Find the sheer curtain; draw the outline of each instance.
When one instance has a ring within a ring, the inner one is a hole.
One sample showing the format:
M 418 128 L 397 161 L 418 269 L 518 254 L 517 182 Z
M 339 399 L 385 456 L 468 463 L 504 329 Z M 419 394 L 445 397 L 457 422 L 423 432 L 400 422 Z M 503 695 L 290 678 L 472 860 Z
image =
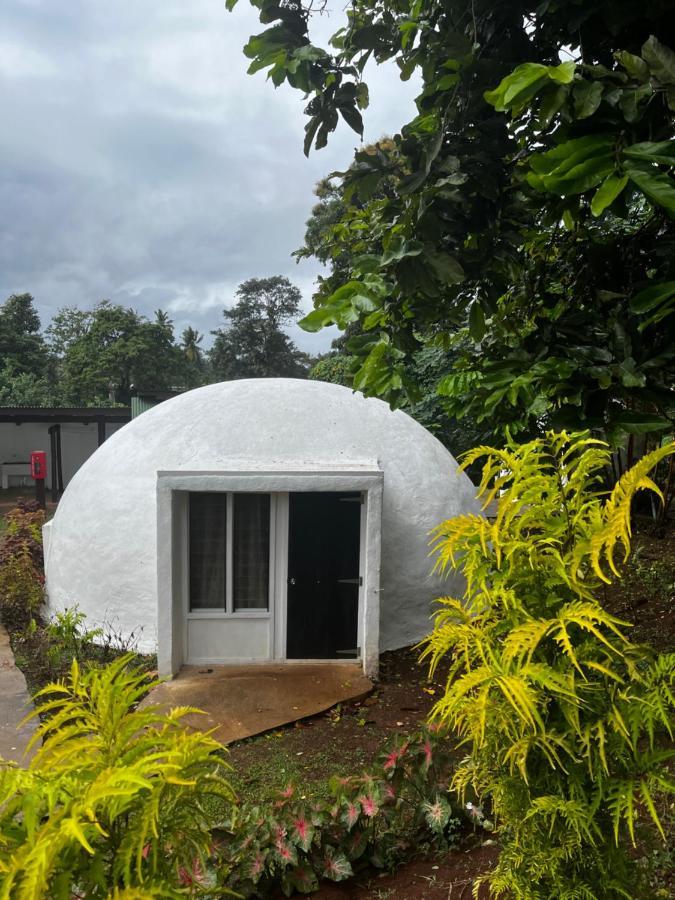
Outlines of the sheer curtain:
M 227 495 L 223 493 L 191 493 L 189 499 L 189 510 L 190 610 L 210 609 L 226 610 Z
M 270 506 L 270 496 L 266 494 L 233 494 L 233 611 L 252 609 L 268 609 L 269 587 Z

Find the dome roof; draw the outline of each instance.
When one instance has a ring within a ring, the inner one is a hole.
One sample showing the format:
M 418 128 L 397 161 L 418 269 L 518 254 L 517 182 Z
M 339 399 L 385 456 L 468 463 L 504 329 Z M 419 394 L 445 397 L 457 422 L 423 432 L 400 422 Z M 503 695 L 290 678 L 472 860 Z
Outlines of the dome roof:
M 219 383 L 189 391 L 146 411 L 111 436 L 84 464 L 67 487 L 47 534 L 47 584 L 49 605 L 54 609 L 77 604 L 92 623 L 107 620 L 126 633 L 142 627 L 141 647 L 151 649 L 156 638 L 156 500 L 158 471 L 290 471 L 327 466 L 375 464 L 384 472 L 382 539 L 382 582 L 381 645 L 387 649 L 416 639 L 428 629 L 429 599 L 440 587 L 429 575 L 428 531 L 443 519 L 476 508 L 474 487 L 439 441 L 412 418 L 380 401 L 330 383 L 290 379 L 254 379 Z

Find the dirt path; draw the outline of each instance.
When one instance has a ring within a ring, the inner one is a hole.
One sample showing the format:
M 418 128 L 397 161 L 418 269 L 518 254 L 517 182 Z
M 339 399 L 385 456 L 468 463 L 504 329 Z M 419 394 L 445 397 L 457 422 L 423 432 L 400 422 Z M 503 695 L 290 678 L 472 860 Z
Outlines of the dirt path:
M 33 720 L 17 731 L 17 727 L 32 706 L 23 673 L 16 667 L 7 632 L 4 626 L 0 624 L 0 757 L 5 760 L 11 760 L 25 765 L 32 754 L 25 756 L 27 744 L 38 726 Z

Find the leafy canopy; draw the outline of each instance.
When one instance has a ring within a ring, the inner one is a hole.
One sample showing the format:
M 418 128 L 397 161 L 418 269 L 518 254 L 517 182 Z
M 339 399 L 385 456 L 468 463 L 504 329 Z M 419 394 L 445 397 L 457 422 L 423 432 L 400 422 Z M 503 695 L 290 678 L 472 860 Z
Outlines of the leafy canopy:
M 236 291 L 237 303 L 223 311 L 227 326 L 211 332 L 216 336 L 209 356 L 214 375 L 219 379 L 229 379 L 259 377 L 305 377 L 308 369 L 308 359 L 284 332 L 282 328 L 296 321 L 300 314 L 301 293 L 285 276 L 275 276 L 263 279 L 253 278 L 241 283 Z
M 562 425 L 581 421 L 619 441 L 621 434 L 668 429 L 673 421 L 675 274 L 673 111 L 675 104 L 675 58 L 671 3 L 659 0 L 645 2 L 488 0 L 359 0 L 346 10 L 346 23 L 333 36 L 327 51 L 311 43 L 311 7 L 268 0 L 252 0 L 266 28 L 245 46 L 251 73 L 266 69 L 275 86 L 285 82 L 309 95 L 304 151 L 322 147 L 341 119 L 362 134 L 362 112 L 368 105 L 367 68 L 370 62 L 394 61 L 403 77 L 421 80 L 416 117 L 389 141 L 357 151 L 348 172 L 336 173 L 346 208 L 332 228 L 332 258 L 347 262 L 339 284 L 324 283 L 304 324 L 311 331 L 336 322 L 342 329 L 358 321 L 363 332 L 348 348 L 361 359 L 354 384 L 396 402 L 415 393 L 415 380 L 405 368 L 410 356 L 426 344 L 459 349 L 457 372 L 441 386 L 449 410 L 524 431 L 537 430 L 542 419 Z
M 607 445 L 584 434 L 551 433 L 520 446 L 511 440 L 503 450 L 480 446 L 465 456 L 464 465 L 484 462 L 480 491 L 487 516 L 464 515 L 441 524 L 433 534 L 439 572 L 460 569 L 467 581 L 463 598 L 444 598 L 423 652 L 433 671 L 444 656 L 451 661 L 445 690 L 432 716 L 458 734 L 467 754 L 453 777 L 454 789 L 490 798 L 503 849 L 496 870 L 487 878 L 495 894 L 530 899 L 631 897 L 634 874 L 624 849 L 626 840 L 635 842 L 635 814 L 641 805 L 663 835 L 654 795 L 674 789 L 665 764 L 675 753 L 660 749 L 655 737 L 660 729 L 671 733 L 675 655 L 656 656 L 648 648 L 630 643 L 626 624 L 608 613 L 597 598 L 600 587 L 616 578 L 631 546 L 630 506 L 638 491 L 659 492 L 649 473 L 675 450 L 673 443 L 652 452 L 624 474 L 610 493 L 602 488 L 610 453 Z

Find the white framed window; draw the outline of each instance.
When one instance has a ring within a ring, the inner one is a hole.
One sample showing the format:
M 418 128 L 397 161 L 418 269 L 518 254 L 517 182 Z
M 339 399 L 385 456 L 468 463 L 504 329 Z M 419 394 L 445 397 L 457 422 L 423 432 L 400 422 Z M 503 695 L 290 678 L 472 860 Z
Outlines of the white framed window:
M 201 492 L 190 492 L 188 499 L 188 616 L 219 615 L 268 615 L 270 611 L 272 554 L 274 541 L 275 498 L 270 493 L 238 492 Z

